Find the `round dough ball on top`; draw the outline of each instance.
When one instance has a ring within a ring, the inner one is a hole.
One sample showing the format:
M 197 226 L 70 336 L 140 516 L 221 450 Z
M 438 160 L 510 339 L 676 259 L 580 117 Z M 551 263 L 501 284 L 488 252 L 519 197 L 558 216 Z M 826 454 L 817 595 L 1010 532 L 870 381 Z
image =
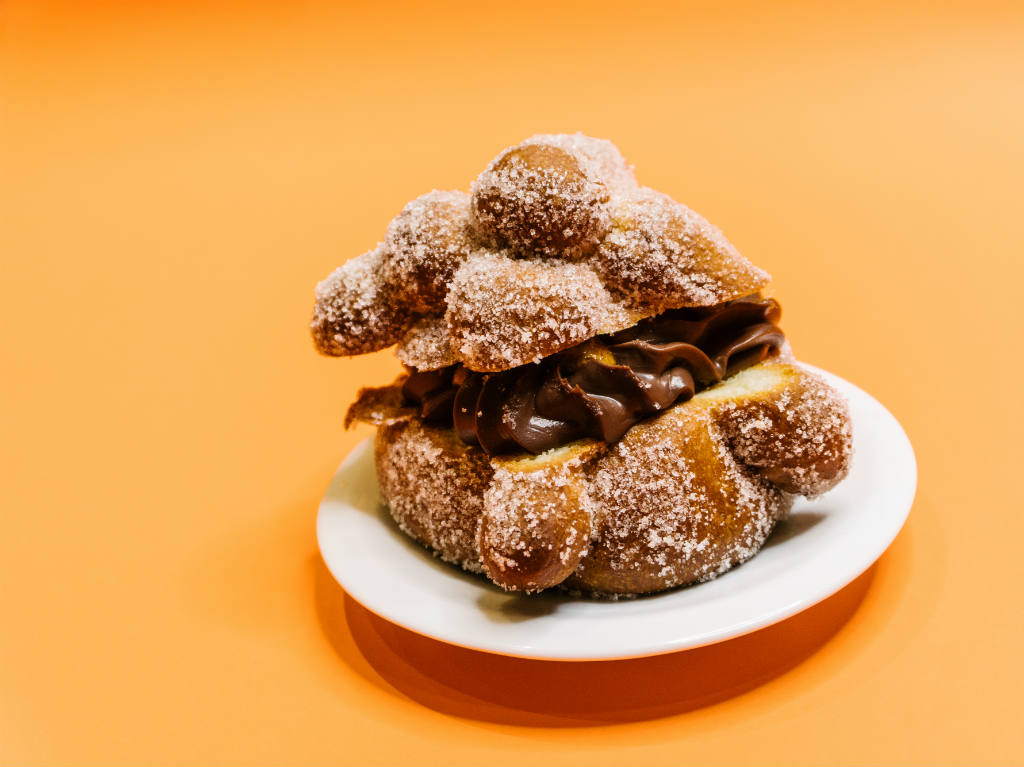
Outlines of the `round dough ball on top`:
M 597 166 L 579 153 L 550 143 L 532 143 L 528 141 L 501 153 L 476 180 L 472 188 L 472 220 L 482 237 L 493 245 L 506 246 L 517 252 L 575 260 L 593 251 L 608 228 L 610 220 L 608 184 L 593 171 Z

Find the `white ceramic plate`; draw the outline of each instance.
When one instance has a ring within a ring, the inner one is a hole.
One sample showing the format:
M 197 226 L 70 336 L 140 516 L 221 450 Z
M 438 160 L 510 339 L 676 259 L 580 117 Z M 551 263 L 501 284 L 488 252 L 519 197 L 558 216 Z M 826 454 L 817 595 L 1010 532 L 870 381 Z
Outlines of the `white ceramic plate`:
M 420 634 L 471 649 L 535 659 L 590 660 L 638 657 L 687 649 L 735 637 L 778 622 L 830 596 L 861 574 L 885 551 L 905 522 L 917 484 L 913 449 L 898 422 L 881 404 L 857 387 L 833 375 L 818 371 L 849 398 L 853 420 L 855 455 L 850 476 L 833 491 L 813 501 L 798 500 L 790 515 L 753 559 L 710 582 L 633 600 L 597 601 L 552 591 L 533 596 L 504 593 L 481 576 L 470 575 L 437 559 L 398 530 L 380 500 L 374 474 L 372 440 L 363 441 L 341 464 L 321 503 L 317 523 L 318 539 L 324 562 L 349 595 L 377 615 Z

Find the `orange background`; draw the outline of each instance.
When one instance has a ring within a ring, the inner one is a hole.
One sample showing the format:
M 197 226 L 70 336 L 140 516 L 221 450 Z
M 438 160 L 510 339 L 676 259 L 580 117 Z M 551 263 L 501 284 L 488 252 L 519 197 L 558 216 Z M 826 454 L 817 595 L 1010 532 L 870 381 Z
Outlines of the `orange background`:
M 1016 286 L 1024 277 L 1024 11 L 984 3 L 859 5 L 856 11 L 796 4 L 651 5 L 619 2 L 564 10 L 541 4 L 380 7 L 294 3 L 21 3 L 0 3 L 0 253 L 2 257 L 2 530 L 0 540 L 0 762 L 315 762 L 493 764 L 1000 762 L 1024 760 L 1021 576 L 1021 313 Z M 337 463 L 367 431 L 343 432 L 340 419 L 359 384 L 386 382 L 399 368 L 388 352 L 347 361 L 315 356 L 305 331 L 314 283 L 341 262 L 373 246 L 404 202 L 432 188 L 464 188 L 498 150 L 537 131 L 579 131 L 615 140 L 646 182 L 701 211 L 774 278 L 797 354 L 863 386 L 894 411 L 912 437 L 920 464 L 920 490 L 908 525 L 878 565 L 833 599 L 778 626 L 718 646 L 649 660 L 577 665 L 509 660 L 446 647 L 387 625 L 347 599 L 319 562 L 314 535 L 316 505 Z

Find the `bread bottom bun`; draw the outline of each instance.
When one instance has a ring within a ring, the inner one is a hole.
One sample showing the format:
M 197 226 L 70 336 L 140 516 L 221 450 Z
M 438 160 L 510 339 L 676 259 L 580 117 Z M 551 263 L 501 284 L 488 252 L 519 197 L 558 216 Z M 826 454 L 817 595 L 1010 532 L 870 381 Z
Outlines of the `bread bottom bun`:
M 400 528 L 448 561 L 484 574 L 503 588 L 533 592 L 559 584 L 591 594 L 645 594 L 712 578 L 756 554 L 779 519 L 787 513 L 794 494 L 817 495 L 833 487 L 847 474 L 852 450 L 850 418 L 845 400 L 819 377 L 787 362 L 766 361 L 743 371 L 654 418 L 634 426 L 615 444 L 583 440 L 535 456 L 491 457 L 459 440 L 452 429 L 433 426 L 410 414 L 377 420 L 376 465 L 381 492 Z

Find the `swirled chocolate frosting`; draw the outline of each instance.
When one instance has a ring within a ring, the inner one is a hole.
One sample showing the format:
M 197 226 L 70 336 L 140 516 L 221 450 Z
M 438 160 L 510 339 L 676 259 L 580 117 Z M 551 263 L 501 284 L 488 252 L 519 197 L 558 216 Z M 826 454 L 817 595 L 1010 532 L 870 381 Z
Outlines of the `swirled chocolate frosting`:
M 404 399 L 418 407 L 423 420 L 452 424 L 461 439 L 492 454 L 526 451 L 537 454 L 587 436 L 613 444 L 634 424 L 690 397 L 728 376 L 777 352 L 785 338 L 777 324 L 782 313 L 776 300 L 751 297 L 709 307 L 670 310 L 617 333 L 601 336 L 533 363 L 498 373 L 479 373 L 458 364 L 433 371 L 411 371 L 402 388 Z

